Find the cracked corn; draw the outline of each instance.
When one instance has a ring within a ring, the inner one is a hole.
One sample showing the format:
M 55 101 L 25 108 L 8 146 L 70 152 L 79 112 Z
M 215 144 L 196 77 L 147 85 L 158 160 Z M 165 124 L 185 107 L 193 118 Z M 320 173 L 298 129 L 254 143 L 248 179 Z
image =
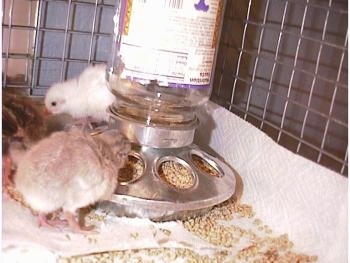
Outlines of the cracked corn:
M 270 262 L 281 263 L 297 262 L 302 263 L 317 261 L 317 256 L 311 255 L 307 255 L 293 251 L 293 243 L 289 240 L 287 234 L 274 236 L 272 231 L 268 226 L 263 224 L 262 219 L 256 218 L 252 207 L 248 205 L 239 203 L 233 197 L 227 201 L 214 207 L 212 211 L 202 216 L 183 221 L 184 227 L 189 231 L 210 243 L 216 246 L 225 248 L 228 252 L 224 262 L 243 262 L 266 263 Z

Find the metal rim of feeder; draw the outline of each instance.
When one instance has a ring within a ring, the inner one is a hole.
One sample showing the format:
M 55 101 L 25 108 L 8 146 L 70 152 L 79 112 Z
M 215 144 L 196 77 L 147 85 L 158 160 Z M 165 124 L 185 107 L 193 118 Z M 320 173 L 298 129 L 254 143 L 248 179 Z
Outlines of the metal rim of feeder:
M 216 178 L 220 178 L 224 176 L 224 172 L 218 163 L 211 158 L 210 159 L 209 155 L 201 151 L 195 150 L 192 149 L 188 154 L 191 161 L 196 169 L 200 170 L 203 174 Z M 198 159 L 194 159 L 197 158 L 198 156 Z

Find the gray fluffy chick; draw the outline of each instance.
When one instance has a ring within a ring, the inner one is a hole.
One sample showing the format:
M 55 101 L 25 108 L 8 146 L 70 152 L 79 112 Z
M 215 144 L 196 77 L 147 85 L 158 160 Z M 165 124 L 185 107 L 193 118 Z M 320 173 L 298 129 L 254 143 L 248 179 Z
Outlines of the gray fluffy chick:
M 89 118 L 97 122 L 104 121 L 108 121 L 109 116 L 106 109 L 114 102 L 115 97 L 108 88 L 107 81 L 105 77 L 106 71 L 106 65 L 100 64 L 95 66 L 89 65 L 78 77 L 52 85 L 45 94 L 45 105 L 48 111 L 54 114 L 63 113 L 67 113 L 76 119 L 85 119 Z
M 38 212 L 39 226 L 61 226 L 64 222 L 75 232 L 89 231 L 93 227 L 79 226 L 78 209 L 85 207 L 101 200 L 108 200 L 116 189 L 119 169 L 124 165 L 131 147 L 129 142 L 116 130 L 107 130 L 93 136 L 73 127 L 70 131 L 56 132 L 40 141 L 26 152 L 20 161 L 14 179 L 16 189 L 21 193 L 25 202 L 34 210 Z M 62 209 L 64 220 L 47 220 L 47 215 Z

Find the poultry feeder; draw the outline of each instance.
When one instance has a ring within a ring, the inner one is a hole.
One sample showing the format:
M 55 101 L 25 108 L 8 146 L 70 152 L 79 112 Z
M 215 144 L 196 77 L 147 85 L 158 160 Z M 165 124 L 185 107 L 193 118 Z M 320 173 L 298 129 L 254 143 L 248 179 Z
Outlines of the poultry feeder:
M 161 2 L 150 5 L 141 1 L 133 2 L 132 6 L 126 1 L 117 1 L 115 6 L 114 27 L 114 40 L 112 54 L 106 73 L 109 88 L 116 97 L 115 103 L 109 107 L 108 112 L 110 117 L 109 128 L 117 128 L 133 143 L 133 149 L 129 155 L 127 165 L 119 171 L 119 185 L 111 200 L 100 203 L 101 207 L 112 211 L 119 216 L 144 217 L 157 221 L 186 218 L 197 215 L 230 198 L 235 192 L 236 182 L 234 170 L 217 156 L 208 153 L 193 142 L 196 129 L 199 122 L 194 110 L 209 98 L 212 82 L 211 76 L 214 65 L 224 5 L 224 1 L 198 1 L 197 5 L 185 0 L 181 9 L 174 6 L 164 6 Z M 153 12 L 161 15 L 154 17 Z

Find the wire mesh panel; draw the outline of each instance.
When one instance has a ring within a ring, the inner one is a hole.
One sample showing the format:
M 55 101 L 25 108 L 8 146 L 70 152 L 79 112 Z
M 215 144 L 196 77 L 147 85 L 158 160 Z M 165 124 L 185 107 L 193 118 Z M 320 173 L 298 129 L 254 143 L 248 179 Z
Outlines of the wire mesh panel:
M 64 80 L 80 73 L 89 63 L 102 63 L 107 61 L 111 50 L 113 8 L 114 0 L 43 0 L 39 1 L 19 0 L 4 0 L 3 37 L 3 42 L 8 44 L 3 47 L 3 65 L 5 65 L 3 72 L 4 78 L 3 87 L 21 89 L 28 94 L 37 96 L 44 95 L 48 87 L 55 82 Z M 33 10 L 22 24 L 23 16 L 27 16 L 27 10 Z M 25 46 L 17 40 L 23 39 L 27 42 Z M 21 66 L 16 74 L 14 68 Z M 17 46 L 21 47 L 24 50 L 18 50 Z
M 214 88 L 211 99 L 260 128 L 280 144 L 295 152 L 347 176 L 348 103 L 347 76 L 347 26 L 348 10 L 347 1 L 303 0 L 241 0 L 239 1 L 227 1 L 225 16 L 214 82 Z
M 347 62 L 347 1 L 326 1 L 318 0 L 312 1 L 260 0 L 242 1 L 228 1 L 215 76 L 212 99 L 261 129 L 282 145 L 308 158 L 347 176 L 347 121 L 348 117 Z
M 291 150 L 345 175 L 348 173 L 347 156 L 348 117 L 347 62 L 347 27 L 348 9 L 347 0 L 236 0 L 227 1 L 211 99 L 260 128 L 279 143 Z M 114 0 L 3 0 L 3 45 L 2 54 L 3 72 L 2 83 L 3 87 L 20 90 L 29 95 L 39 96 L 44 95 L 48 87 L 55 82 L 61 81 L 78 74 L 90 63 L 98 63 L 107 62 L 110 54 L 113 8 Z
M 38 5 L 38 1 L 23 1 L 7 0 L 2 3 L 3 12 L 2 31 L 2 66 L 3 70 L 2 75 L 2 86 L 4 87 L 19 88 L 23 90 L 29 90 L 31 81 L 31 77 L 32 61 L 35 41 L 37 9 Z

